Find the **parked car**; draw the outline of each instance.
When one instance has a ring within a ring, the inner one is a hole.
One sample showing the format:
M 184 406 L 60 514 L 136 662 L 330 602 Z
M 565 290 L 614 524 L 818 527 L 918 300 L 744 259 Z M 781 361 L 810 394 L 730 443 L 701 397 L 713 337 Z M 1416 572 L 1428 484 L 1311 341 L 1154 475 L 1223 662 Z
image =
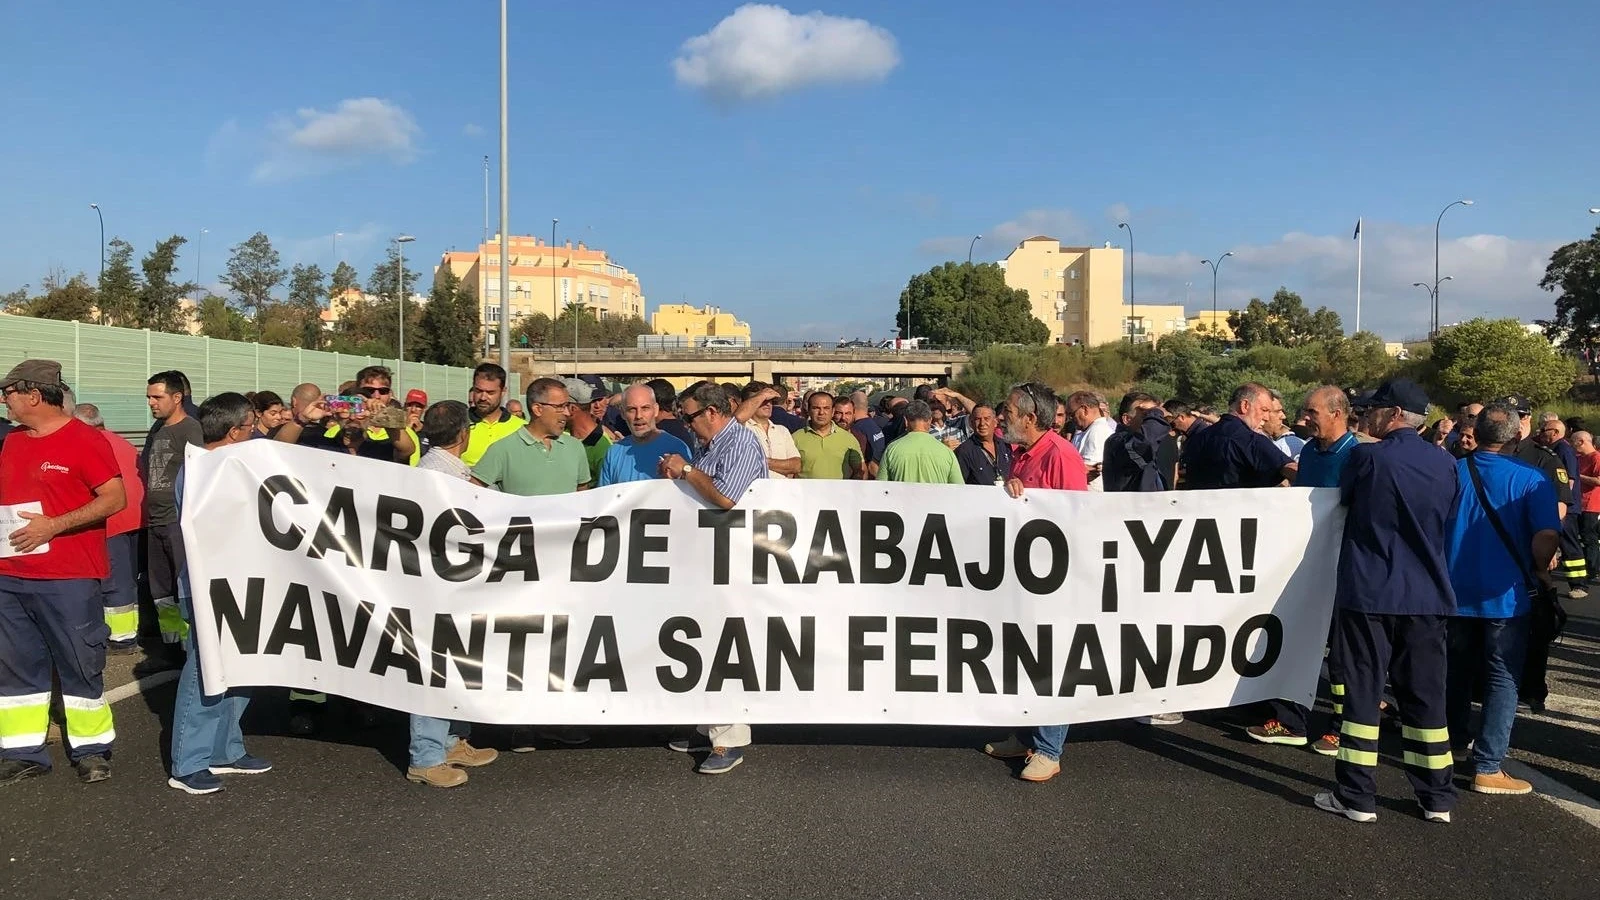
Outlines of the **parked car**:
M 733 338 L 719 337 L 711 337 L 706 339 L 703 345 L 706 349 L 727 350 L 734 350 L 741 349 L 745 346 Z

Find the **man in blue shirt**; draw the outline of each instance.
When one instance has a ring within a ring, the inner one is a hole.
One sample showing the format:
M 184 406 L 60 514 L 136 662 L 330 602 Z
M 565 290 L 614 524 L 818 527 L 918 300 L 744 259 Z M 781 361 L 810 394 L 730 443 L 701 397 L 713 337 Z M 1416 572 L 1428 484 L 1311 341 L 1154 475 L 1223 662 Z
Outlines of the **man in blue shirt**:
M 659 411 L 654 388 L 642 383 L 629 386 L 623 393 L 623 416 L 630 435 L 608 449 L 600 467 L 598 483 L 601 487 L 624 482 L 652 480 L 658 476 L 658 466 L 662 457 L 672 453 L 687 458 L 691 455 L 688 446 L 681 440 L 658 429 L 657 418 Z
M 1311 392 L 1305 402 L 1313 432 L 1312 439 L 1302 448 L 1293 482 L 1296 487 L 1338 487 L 1344 466 L 1358 440 L 1348 426 L 1350 414 L 1349 399 L 1343 390 L 1334 386 L 1323 386 Z M 1246 728 L 1247 736 L 1263 743 L 1296 746 L 1305 746 L 1309 737 L 1307 708 L 1297 702 L 1279 699 L 1268 702 L 1271 718 L 1264 723 Z M 1329 690 L 1334 712 L 1322 734 L 1312 745 L 1313 750 L 1323 756 L 1334 756 L 1338 753 L 1340 718 L 1346 690 L 1343 677 L 1338 673 L 1335 660 L 1330 656 L 1328 663 Z
M 1555 512 L 1555 487 L 1539 468 L 1500 453 L 1503 446 L 1517 437 L 1517 410 L 1500 403 L 1484 407 L 1474 426 L 1478 450 L 1455 464 L 1462 495 L 1453 524 L 1449 553 L 1450 576 L 1457 600 L 1457 615 L 1449 619 L 1449 670 L 1447 708 L 1453 752 L 1464 755 L 1473 742 L 1473 791 L 1492 794 L 1526 794 L 1532 790 L 1530 783 L 1507 775 L 1501 770 L 1515 718 L 1520 678 L 1527 649 L 1532 602 L 1530 576 L 1543 588 L 1551 587 L 1550 565 L 1559 546 L 1561 523 Z M 1483 718 L 1476 736 L 1470 728 L 1472 689 L 1481 674 Z M 1473 478 L 1474 468 L 1490 507 L 1506 535 L 1504 540 L 1491 520 Z
M 1352 448 L 1340 478 L 1341 502 L 1348 508 L 1336 577 L 1333 655 L 1346 686 L 1334 790 L 1314 796 L 1315 806 L 1358 822 L 1375 821 L 1380 705 L 1386 680 L 1391 682 L 1399 702 L 1407 774 L 1427 822 L 1448 822 L 1456 800 L 1445 708 L 1446 619 L 1456 611 L 1446 558 L 1451 524 L 1460 490 L 1452 457 L 1417 434 L 1430 406 L 1423 390 L 1407 379 L 1394 379 L 1381 385 L 1372 398 L 1366 424 L 1377 441 Z
M 1238 387 L 1230 398 L 1229 413 L 1221 417 L 1216 424 L 1196 434 L 1191 433 L 1182 452 L 1181 459 L 1185 489 L 1207 489 L 1272 487 L 1293 476 L 1294 469 L 1290 460 L 1261 430 L 1272 408 L 1271 389 L 1253 382 Z

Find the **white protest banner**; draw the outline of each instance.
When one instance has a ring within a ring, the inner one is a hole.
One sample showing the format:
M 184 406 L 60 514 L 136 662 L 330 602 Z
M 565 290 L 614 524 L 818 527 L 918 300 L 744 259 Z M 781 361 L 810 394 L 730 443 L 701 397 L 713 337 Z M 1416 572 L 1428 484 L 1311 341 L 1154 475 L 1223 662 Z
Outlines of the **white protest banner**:
M 1019 501 L 993 486 L 935 486 L 853 482 L 759 481 L 730 512 L 706 508 L 685 484 L 655 480 L 553 497 L 512 497 L 428 471 L 266 441 L 253 441 L 189 458 L 182 515 L 205 689 L 268 685 L 318 690 L 404 711 L 488 723 L 589 724 L 781 723 L 1052 724 L 1235 705 L 1270 698 L 1311 700 L 1326 639 L 1342 516 L 1335 491 L 1298 489 L 1147 494 L 1030 491 Z

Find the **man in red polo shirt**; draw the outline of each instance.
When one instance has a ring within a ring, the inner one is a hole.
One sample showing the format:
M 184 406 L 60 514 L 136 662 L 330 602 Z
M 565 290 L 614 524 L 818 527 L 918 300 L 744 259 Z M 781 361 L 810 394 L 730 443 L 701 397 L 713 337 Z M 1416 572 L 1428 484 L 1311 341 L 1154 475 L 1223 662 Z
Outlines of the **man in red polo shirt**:
M 111 709 L 101 694 L 108 629 L 101 602 L 101 582 L 108 574 L 105 520 L 126 506 L 124 487 L 110 445 L 64 407 L 66 389 L 59 362 L 27 359 L 0 380 L 0 395 L 16 428 L 7 436 L 0 457 L 0 506 L 8 525 L 0 552 L 0 786 L 49 772 L 52 764 L 46 745 L 53 670 L 60 678 L 69 754 L 81 781 L 91 783 L 109 779 L 113 726 Z M 24 504 L 39 504 L 39 512 L 29 511 Z
M 1053 427 L 1060 401 L 1051 389 L 1042 384 L 1030 382 L 1016 385 L 999 411 L 1006 436 L 1015 442 L 1012 476 L 1004 485 L 1011 497 L 1020 498 L 1026 490 L 1088 490 L 1087 467 L 1074 446 Z M 1015 733 L 1004 740 L 986 745 L 984 751 L 995 758 L 1026 758 L 1027 762 L 1020 776 L 1024 780 L 1039 783 L 1050 780 L 1061 771 L 1059 761 L 1068 728 L 1065 724 L 1035 726 Z
M 139 471 L 139 450 L 118 434 L 105 428 L 102 414 L 96 404 L 80 403 L 72 410 L 75 417 L 100 433 L 110 445 L 124 485 L 127 506 L 106 520 L 109 574 L 101 586 L 106 622 L 111 632 L 108 644 L 108 653 L 123 654 L 136 652 L 138 625 L 138 555 L 144 493 Z

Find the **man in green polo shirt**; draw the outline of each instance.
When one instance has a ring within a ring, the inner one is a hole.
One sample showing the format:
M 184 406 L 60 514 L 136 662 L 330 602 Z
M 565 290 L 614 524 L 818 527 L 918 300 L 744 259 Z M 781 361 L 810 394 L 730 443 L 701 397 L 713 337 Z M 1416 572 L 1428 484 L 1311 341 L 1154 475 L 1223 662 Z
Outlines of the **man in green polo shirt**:
M 906 403 L 901 414 L 906 428 L 905 433 L 886 448 L 877 476 L 878 480 L 908 483 L 941 484 L 965 484 L 954 451 L 931 434 L 932 410 L 928 401 L 917 399 Z
M 566 378 L 561 381 L 568 390 L 571 401 L 567 426 L 568 433 L 583 445 L 589 463 L 591 482 L 598 482 L 601 465 L 612 444 L 594 410 L 603 408 L 602 400 L 609 400 L 609 395 L 596 390 L 591 384 L 576 378 Z
M 483 483 L 510 494 L 534 496 L 568 493 L 588 488 L 591 478 L 589 464 L 582 443 L 565 432 L 572 398 L 561 380 L 540 377 L 528 387 L 526 401 L 529 420 L 526 426 L 489 446 L 473 469 L 474 476 Z
M 512 414 L 503 406 L 507 393 L 507 372 L 495 363 L 483 363 L 475 368 L 468 404 L 470 412 L 469 442 L 460 459 L 470 466 L 476 465 L 490 445 L 517 432 L 527 424 L 525 420 Z
M 814 391 L 806 396 L 807 426 L 793 434 L 793 440 L 800 453 L 802 463 L 799 477 L 805 479 L 858 479 L 864 477 L 865 467 L 858 440 L 850 431 L 837 427 L 833 421 L 834 397 L 825 391 Z

